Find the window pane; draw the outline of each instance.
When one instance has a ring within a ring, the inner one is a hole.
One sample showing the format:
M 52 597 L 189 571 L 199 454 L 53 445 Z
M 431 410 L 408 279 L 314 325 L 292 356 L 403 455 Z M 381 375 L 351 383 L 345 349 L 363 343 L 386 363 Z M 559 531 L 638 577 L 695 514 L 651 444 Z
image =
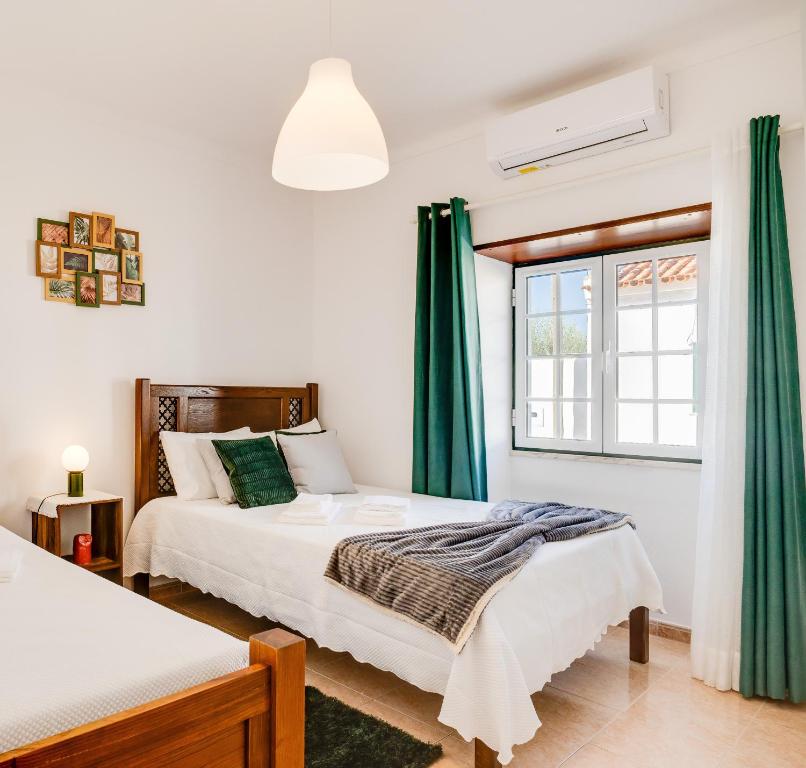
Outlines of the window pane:
M 560 307 L 561 311 L 578 310 L 589 310 L 591 302 L 591 274 L 589 269 L 560 273 Z
M 562 397 L 575 398 L 586 398 L 591 396 L 591 363 L 589 358 L 563 358 L 561 362 L 562 390 Z
M 591 404 L 588 402 L 564 402 L 562 405 L 562 437 L 566 439 L 587 440 L 591 440 Z
M 648 304 L 652 302 L 652 261 L 643 261 L 617 266 L 617 302 L 619 306 L 626 306 L 638 304 Z
M 676 306 L 658 306 L 658 350 L 677 350 L 690 349 L 696 341 L 697 309 L 695 304 Z
M 554 311 L 555 307 L 555 296 L 556 274 L 545 274 L 532 276 L 527 278 L 527 284 L 528 304 L 527 314 L 540 313 L 549 313 Z
M 657 266 L 658 278 L 658 302 L 693 300 L 697 298 L 697 291 L 698 273 L 696 255 L 685 255 L 677 257 L 658 260 Z
M 553 355 L 555 350 L 554 339 L 554 333 L 555 321 L 554 317 L 540 317 L 538 318 L 529 318 L 527 326 L 528 330 L 528 354 L 532 356 L 545 355 Z
M 659 380 L 658 395 L 659 399 L 693 399 L 693 355 L 659 355 L 658 360 L 658 376 Z
M 560 352 L 565 354 L 572 353 L 591 353 L 590 313 L 578 314 L 560 315 L 562 331 Z
M 653 404 L 619 403 L 617 407 L 617 441 L 623 443 L 653 443 Z
M 695 446 L 697 438 L 697 416 L 691 404 L 659 404 L 658 409 L 658 440 L 661 444 L 685 446 Z
M 618 397 L 625 399 L 651 399 L 653 395 L 653 369 L 651 356 L 631 356 L 618 358 Z
M 555 438 L 554 423 L 554 403 L 550 401 L 527 401 L 527 433 L 529 437 L 546 438 Z
M 528 397 L 549 398 L 554 398 L 554 373 L 555 361 L 551 359 L 545 359 L 541 360 L 528 360 Z
M 617 343 L 619 352 L 652 351 L 652 312 L 651 308 L 620 310 L 617 315 L 618 335 Z

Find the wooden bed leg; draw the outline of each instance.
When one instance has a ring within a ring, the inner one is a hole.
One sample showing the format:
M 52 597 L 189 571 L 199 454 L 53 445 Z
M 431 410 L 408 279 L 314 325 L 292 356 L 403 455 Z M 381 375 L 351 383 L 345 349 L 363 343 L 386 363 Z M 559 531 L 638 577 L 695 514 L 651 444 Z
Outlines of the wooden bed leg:
M 270 667 L 271 707 L 267 715 L 251 719 L 249 727 L 248 764 L 250 768 L 304 768 L 305 700 L 305 639 L 281 629 L 273 629 L 250 637 L 250 664 L 260 663 Z
M 649 661 L 649 613 L 648 608 L 639 606 L 631 611 L 629 617 L 629 652 L 630 660 L 644 664 Z
M 133 591 L 138 594 L 147 598 L 149 597 L 150 574 L 146 573 L 138 573 L 133 575 Z
M 496 753 L 482 741 L 478 738 L 474 739 L 475 751 L 475 768 L 499 768 L 502 766 L 497 759 Z

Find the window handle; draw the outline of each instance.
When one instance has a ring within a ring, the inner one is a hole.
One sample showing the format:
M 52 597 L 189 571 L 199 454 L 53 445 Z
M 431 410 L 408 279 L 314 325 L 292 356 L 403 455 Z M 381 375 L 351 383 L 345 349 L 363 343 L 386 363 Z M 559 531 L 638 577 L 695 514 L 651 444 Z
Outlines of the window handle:
M 603 353 L 604 361 L 604 367 L 605 373 L 609 375 L 611 371 L 612 361 L 612 345 L 609 341 L 606 349 Z

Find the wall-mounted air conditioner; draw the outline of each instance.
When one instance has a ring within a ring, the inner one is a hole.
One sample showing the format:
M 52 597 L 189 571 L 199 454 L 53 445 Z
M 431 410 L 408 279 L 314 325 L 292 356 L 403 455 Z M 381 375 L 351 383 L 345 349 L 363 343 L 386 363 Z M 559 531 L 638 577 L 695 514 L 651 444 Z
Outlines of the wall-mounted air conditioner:
M 670 133 L 668 76 L 648 67 L 548 101 L 495 120 L 488 127 L 486 132 L 488 161 L 495 172 L 503 178 L 510 178 L 637 143 L 666 136 Z

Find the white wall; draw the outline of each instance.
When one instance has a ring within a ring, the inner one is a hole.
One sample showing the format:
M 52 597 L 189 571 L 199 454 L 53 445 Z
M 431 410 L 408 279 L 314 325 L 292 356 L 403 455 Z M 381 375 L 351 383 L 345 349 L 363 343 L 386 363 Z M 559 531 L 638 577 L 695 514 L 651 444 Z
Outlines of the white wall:
M 92 455 L 84 485 L 125 494 L 127 518 L 131 513 L 133 486 L 133 379 L 142 375 L 160 383 L 265 383 L 298 385 L 309 381 L 311 340 L 310 300 L 312 211 L 310 197 L 273 184 L 268 167 L 254 167 L 250 159 L 114 115 L 93 116 L 89 103 L 77 105 L 58 94 L 33 91 L 21 83 L 7 89 L 4 81 L 0 142 L 0 230 L 2 234 L 2 373 L 0 377 L 0 523 L 25 536 L 31 529 L 24 505 L 29 493 L 60 491 L 66 482 L 60 463 L 61 450 L 69 443 L 83 444 Z M 34 241 L 37 216 L 66 220 L 68 210 L 113 212 L 119 226 L 140 230 L 148 306 L 83 309 L 43 300 L 43 281 L 34 274 Z
M 365 190 L 317 196 L 315 204 L 314 271 L 314 375 L 321 385 L 322 416 L 327 424 L 339 429 L 355 479 L 400 488 L 409 488 L 411 456 L 412 365 L 416 229 L 410 222 L 417 205 L 461 195 L 472 201 L 499 196 L 708 145 L 713 130 L 760 114 L 781 112 L 783 125 L 802 121 L 800 36 L 796 32 L 716 59 L 680 68 L 671 73 L 672 137 L 537 174 L 535 178 L 500 181 L 486 168 L 482 136 L 473 136 L 394 163 L 388 180 Z M 507 320 L 509 268 L 479 262 L 479 278 L 491 500 L 509 496 L 563 500 L 633 512 L 642 538 L 664 586 L 669 621 L 689 626 L 699 477 L 697 469 L 599 463 L 509 455 L 510 328 Z M 710 199 L 709 157 L 704 152 L 673 162 L 507 204 L 473 212 L 474 241 L 478 243 L 703 202 Z M 804 257 L 803 190 L 802 140 L 787 137 L 782 154 L 791 228 L 793 275 L 797 287 L 806 288 Z M 804 313 L 800 311 L 801 349 L 806 350 Z

